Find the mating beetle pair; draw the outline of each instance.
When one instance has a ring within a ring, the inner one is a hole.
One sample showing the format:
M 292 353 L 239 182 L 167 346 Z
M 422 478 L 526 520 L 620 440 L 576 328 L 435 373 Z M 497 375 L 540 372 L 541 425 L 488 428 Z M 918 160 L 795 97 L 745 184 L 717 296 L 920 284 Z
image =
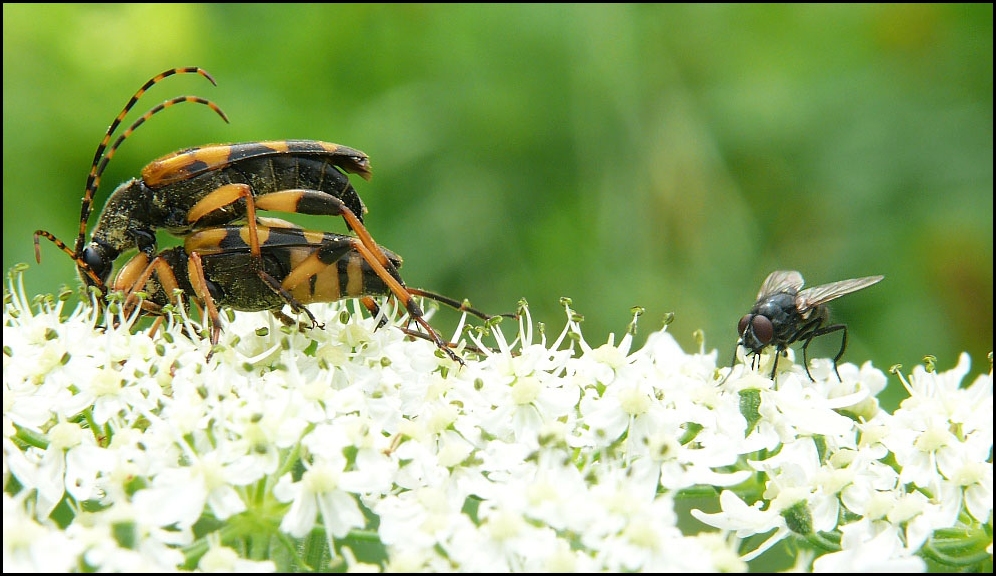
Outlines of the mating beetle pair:
M 307 315 L 313 328 L 321 325 L 305 305 L 317 302 L 330 302 L 348 298 L 359 298 L 374 315 L 378 307 L 370 297 L 392 294 L 392 288 L 370 258 L 362 243 L 355 237 L 338 233 L 309 231 L 275 219 L 261 219 L 254 227 L 260 243 L 260 255 L 255 257 L 246 239 L 252 232 L 248 225 L 231 225 L 200 229 L 187 236 L 183 245 L 163 250 L 151 261 L 141 252 L 126 263 L 116 275 L 112 290 L 125 292 L 125 308 L 131 308 L 137 290 L 147 293 L 142 307 L 148 314 L 161 314 L 164 307 L 172 302 L 175 291 L 195 296 L 204 304 L 213 329 L 212 341 L 217 341 L 221 326 L 218 308 L 225 306 L 244 311 L 269 310 L 286 324 L 294 324 L 294 320 L 283 313 L 282 308 L 287 304 L 295 313 Z M 411 295 L 429 298 L 487 320 L 490 316 L 455 300 L 426 290 L 403 287 Z M 410 335 L 431 339 L 432 329 L 420 315 L 413 318 L 426 332 L 401 329 Z M 401 257 L 385 248 L 379 247 L 396 269 L 401 265 Z
M 290 321 L 281 311 L 284 305 L 308 315 L 314 327 L 319 324 L 303 304 L 359 297 L 373 311 L 372 295 L 394 296 L 425 333 L 414 333 L 430 339 L 454 361 L 464 363 L 425 320 L 415 296 L 430 297 L 488 319 L 484 314 L 431 292 L 407 288 L 398 271 L 402 258 L 376 244 L 361 220 L 366 209 L 346 173 L 371 178 L 368 155 L 348 147 L 320 141 L 294 140 L 205 146 L 172 153 L 145 166 L 140 178 L 127 181 L 111 193 L 87 244 L 86 233 L 93 200 L 106 166 L 124 140 L 153 115 L 176 104 L 187 102 L 207 105 L 227 122 L 226 114 L 212 101 L 193 96 L 171 98 L 147 111 L 108 146 L 126 115 L 150 87 L 174 74 L 198 74 L 216 83 L 203 68 L 172 68 L 150 79 L 134 94 L 109 127 L 94 156 L 82 201 L 79 232 L 73 249 L 45 230 L 35 231 L 36 258 L 40 261 L 39 237 L 48 238 L 72 258 L 85 285 L 98 288 L 103 296 L 110 289 L 151 295 L 142 305 L 144 313 L 157 314 L 172 300 L 175 288 L 205 307 L 212 324 L 212 344 L 216 344 L 221 333 L 217 306 L 228 306 L 238 310 L 271 310 L 283 320 Z M 341 217 L 355 236 L 306 231 L 284 221 L 256 217 L 257 209 Z M 156 231 L 160 229 L 185 239 L 184 245 L 157 252 Z M 119 255 L 136 248 L 140 251 L 122 267 L 112 282 L 110 276 Z

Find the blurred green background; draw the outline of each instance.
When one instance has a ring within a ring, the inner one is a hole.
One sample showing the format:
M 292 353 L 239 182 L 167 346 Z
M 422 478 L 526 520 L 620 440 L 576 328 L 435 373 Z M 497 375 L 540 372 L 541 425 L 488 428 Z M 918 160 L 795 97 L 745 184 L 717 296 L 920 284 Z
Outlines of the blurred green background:
M 71 261 L 45 241 L 41 266 L 34 264 L 31 236 L 37 227 L 73 241 L 85 179 L 97 142 L 127 99 L 148 77 L 174 66 L 203 66 L 219 81 L 216 88 L 197 76 L 172 77 L 149 92 L 139 112 L 169 97 L 193 93 L 216 101 L 232 119 L 228 126 L 203 106 L 178 106 L 154 118 L 123 146 L 108 169 L 95 203 L 98 210 L 112 189 L 161 154 L 204 143 L 276 139 L 322 139 L 358 148 L 371 155 L 374 179 L 353 181 L 370 210 L 365 221 L 378 242 L 403 254 L 406 283 L 469 300 L 489 312 L 510 312 L 524 296 L 535 318 L 559 333 L 564 321 L 558 298 L 570 296 L 593 346 L 625 331 L 634 304 L 646 308 L 637 337 L 638 346 L 669 311 L 676 314 L 670 330 L 688 351 L 695 349 L 694 331 L 704 330 L 706 350 L 718 349 L 720 364 L 730 361 L 738 319 L 749 309 L 765 276 L 774 269 L 798 269 L 810 285 L 881 273 L 883 283 L 833 302 L 833 317 L 851 328 L 847 360 L 910 368 L 932 353 L 946 370 L 963 350 L 973 355 L 973 373 L 983 371 L 993 344 L 993 4 L 964 5 L 3 5 L 3 212 L 4 268 L 30 261 L 26 281 L 30 294 L 77 284 Z M 342 221 L 288 217 L 306 226 L 342 232 Z M 433 320 L 445 329 L 457 316 L 443 310 Z M 810 348 L 825 355 L 836 353 L 836 341 Z

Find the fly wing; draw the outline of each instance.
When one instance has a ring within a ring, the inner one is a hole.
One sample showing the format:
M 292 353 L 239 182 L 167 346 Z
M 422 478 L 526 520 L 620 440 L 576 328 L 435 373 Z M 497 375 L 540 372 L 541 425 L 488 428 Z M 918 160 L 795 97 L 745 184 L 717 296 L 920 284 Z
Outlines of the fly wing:
M 796 298 L 796 307 L 802 313 L 819 305 L 872 285 L 882 280 L 884 276 L 878 275 L 835 282 L 813 287 L 800 291 Z
M 758 302 L 770 295 L 789 291 L 794 292 L 798 292 L 802 287 L 804 283 L 802 275 L 797 271 L 773 271 L 766 279 L 762 285 L 757 297 Z

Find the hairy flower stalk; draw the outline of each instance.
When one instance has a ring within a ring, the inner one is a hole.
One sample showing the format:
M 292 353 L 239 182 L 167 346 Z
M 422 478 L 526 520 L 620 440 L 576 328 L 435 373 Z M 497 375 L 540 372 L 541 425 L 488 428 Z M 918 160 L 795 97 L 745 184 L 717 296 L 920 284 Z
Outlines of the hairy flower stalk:
M 590 345 L 567 299 L 565 327 L 554 334 L 535 328 L 524 303 L 518 320 L 456 334 L 468 363 L 462 368 L 427 342 L 392 328 L 407 320 L 385 306 L 390 324 L 382 329 L 353 302 L 311 307 L 325 330 L 286 329 L 269 314 L 232 314 L 213 356 L 197 322 L 180 309 L 153 330 L 111 305 L 99 313 L 91 303 L 67 311 L 62 298 L 26 299 L 18 268 L 10 274 L 3 313 L 3 451 L 4 569 L 16 571 L 273 571 L 334 569 L 408 571 L 747 571 L 787 545 L 795 553 L 797 571 L 992 570 L 992 369 L 967 382 L 970 366 L 967 354 L 948 372 L 919 367 L 895 377 L 910 395 L 893 414 L 881 409 L 876 398 L 890 377 L 870 364 L 841 364 L 839 382 L 829 359 L 811 362 L 812 382 L 791 354 L 779 361 L 775 383 L 766 378 L 767 355 L 756 371 L 738 364 L 727 379 L 714 351 L 684 352 L 665 329 L 649 334 L 643 347 L 633 350 L 636 320 L 621 338 Z M 688 514 L 678 501 L 694 497 L 701 505 Z

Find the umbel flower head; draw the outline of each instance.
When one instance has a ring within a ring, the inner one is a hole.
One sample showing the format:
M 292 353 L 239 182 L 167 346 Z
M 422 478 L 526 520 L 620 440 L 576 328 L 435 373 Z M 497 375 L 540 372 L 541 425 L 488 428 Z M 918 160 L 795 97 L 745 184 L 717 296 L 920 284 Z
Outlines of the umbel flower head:
M 517 320 L 453 335 L 466 367 L 439 353 L 434 344 L 393 329 L 407 320 L 385 304 L 389 324 L 382 328 L 353 301 L 313 307 L 325 330 L 287 329 L 268 314 L 236 313 L 226 322 L 220 346 L 207 362 L 210 344 L 183 309 L 152 330 L 108 306 L 81 305 L 68 312 L 62 298 L 26 299 L 17 269 L 10 274 L 3 311 L 3 449 L 4 569 L 15 571 L 279 571 L 317 569 L 405 571 L 745 571 L 767 560 L 771 549 L 794 550 L 795 569 L 825 571 L 992 570 L 992 372 L 965 382 L 970 366 L 967 354 L 947 373 L 919 367 L 898 379 L 911 396 L 890 414 L 876 400 L 889 378 L 870 364 L 841 364 L 839 382 L 829 359 L 814 359 L 809 372 L 783 357 L 774 382 L 748 367 L 716 368 L 716 351 L 684 352 L 664 327 L 634 346 L 637 310 L 624 336 L 593 345 L 582 335 L 579 317 L 564 300 L 565 326 L 554 336 L 534 326 L 524 302 Z M 701 503 L 688 514 L 685 499 Z

